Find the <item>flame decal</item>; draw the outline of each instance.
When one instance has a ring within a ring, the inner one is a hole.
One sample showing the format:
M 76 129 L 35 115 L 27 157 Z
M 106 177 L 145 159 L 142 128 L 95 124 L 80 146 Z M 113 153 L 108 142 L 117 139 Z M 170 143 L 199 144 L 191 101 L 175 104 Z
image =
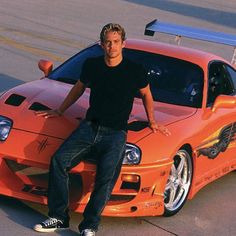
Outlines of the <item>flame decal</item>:
M 236 123 L 232 123 L 224 127 L 219 131 L 221 132 L 215 132 L 218 133 L 218 136 L 212 137 L 208 141 L 203 143 L 197 150 L 198 156 L 203 155 L 203 156 L 207 156 L 208 158 L 212 159 L 216 158 L 219 154 L 221 152 L 225 152 L 226 150 L 229 146 L 229 144 L 235 141 L 236 125 Z

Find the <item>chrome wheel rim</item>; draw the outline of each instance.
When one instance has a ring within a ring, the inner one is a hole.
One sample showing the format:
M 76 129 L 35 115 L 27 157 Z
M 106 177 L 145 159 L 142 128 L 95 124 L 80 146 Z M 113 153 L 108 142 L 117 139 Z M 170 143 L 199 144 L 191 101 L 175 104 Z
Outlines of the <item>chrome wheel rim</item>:
M 174 158 L 174 162 L 173 162 L 168 180 L 165 189 L 164 196 L 164 200 L 165 208 L 169 211 L 175 211 L 179 209 L 185 201 L 189 191 L 191 183 L 192 175 L 192 164 L 191 157 L 187 151 L 183 150 L 179 150 Z

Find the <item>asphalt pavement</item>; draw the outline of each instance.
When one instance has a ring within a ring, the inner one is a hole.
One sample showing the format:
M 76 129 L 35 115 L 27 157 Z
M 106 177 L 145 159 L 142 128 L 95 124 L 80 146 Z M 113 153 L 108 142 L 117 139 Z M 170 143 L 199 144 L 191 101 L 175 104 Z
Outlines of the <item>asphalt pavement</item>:
M 54 62 L 55 67 L 81 49 L 97 40 L 102 26 L 109 22 L 117 22 L 124 26 L 129 38 L 142 38 L 174 43 L 174 37 L 161 34 L 152 38 L 143 35 L 145 25 L 152 20 L 157 19 L 164 21 L 198 27 L 203 27 L 213 30 L 236 34 L 236 0 L 230 0 L 223 2 L 219 0 L 154 0 L 143 1 L 139 0 L 85 0 L 53 0 L 41 0 L 37 1 L 31 0 L 0 0 L 0 93 L 17 85 L 40 78 L 43 73 L 38 69 L 37 64 L 40 59 L 48 59 Z M 236 172 L 232 172 L 202 189 L 192 200 L 188 202 L 178 214 L 172 217 L 149 217 L 127 218 L 103 217 L 100 229 L 97 235 L 111 236 L 132 235 L 130 236 L 151 235 L 168 236 L 172 235 L 187 236 L 236 236 L 236 206 L 235 202 L 236 192 Z M 44 219 L 47 212 L 47 207 L 40 205 L 0 196 L 0 236 L 19 235 L 42 235 L 32 230 L 32 226 Z M 233 52 L 232 47 L 187 39 L 183 38 L 181 43 L 182 45 L 213 52 L 231 61 Z M 71 223 L 70 230 L 49 234 L 52 235 L 77 235 L 77 225 L 81 218 L 81 214 L 71 213 Z

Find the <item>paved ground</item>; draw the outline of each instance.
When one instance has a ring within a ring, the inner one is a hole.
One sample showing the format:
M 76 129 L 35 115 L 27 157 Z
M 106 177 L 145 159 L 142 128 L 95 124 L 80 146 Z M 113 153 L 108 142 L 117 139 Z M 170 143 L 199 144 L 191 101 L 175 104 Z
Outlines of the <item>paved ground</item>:
M 53 60 L 56 66 L 85 46 L 97 40 L 101 27 L 108 22 L 117 22 L 123 25 L 126 29 L 128 37 L 147 38 L 143 33 L 145 25 L 154 19 L 199 27 L 204 27 L 214 30 L 236 34 L 236 4 L 235 0 L 224 2 L 220 0 L 188 0 L 186 5 L 185 0 L 148 0 L 144 1 L 138 0 L 84 0 L 56 0 L 52 1 L 42 0 L 35 1 L 31 0 L 0 0 L 0 92 L 19 84 L 39 78 L 42 74 L 37 67 L 37 63 L 41 58 Z M 157 217 L 127 218 L 115 218 L 103 217 L 100 232 L 96 235 L 113 235 L 117 236 L 124 235 L 155 235 L 166 236 L 170 235 L 219 236 L 231 236 L 236 235 L 236 207 L 235 200 L 236 192 L 235 171 L 201 190 L 193 200 L 188 202 L 179 214 L 171 218 Z M 46 207 L 35 204 L 31 204 L 0 196 L 0 236 L 17 235 L 39 235 L 31 230 L 32 225 L 43 219 L 47 211 Z M 182 44 L 186 46 L 192 46 L 214 52 L 230 60 L 233 52 L 233 47 L 200 42 L 184 39 Z M 76 235 L 76 229 L 77 221 L 82 218 L 80 214 L 72 214 L 71 230 L 50 235 Z M 173 38 L 161 35 L 150 40 L 159 40 L 173 43 Z

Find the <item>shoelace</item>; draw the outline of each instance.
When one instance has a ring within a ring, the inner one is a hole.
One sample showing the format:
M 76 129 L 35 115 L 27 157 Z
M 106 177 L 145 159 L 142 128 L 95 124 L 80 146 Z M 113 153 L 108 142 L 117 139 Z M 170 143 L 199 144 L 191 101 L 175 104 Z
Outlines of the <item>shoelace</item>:
M 91 236 L 95 236 L 95 232 L 93 230 L 89 229 L 86 229 L 84 230 L 82 235 Z
M 54 224 L 58 222 L 59 220 L 55 218 L 50 218 L 46 220 L 42 223 L 46 226 L 49 226 Z

